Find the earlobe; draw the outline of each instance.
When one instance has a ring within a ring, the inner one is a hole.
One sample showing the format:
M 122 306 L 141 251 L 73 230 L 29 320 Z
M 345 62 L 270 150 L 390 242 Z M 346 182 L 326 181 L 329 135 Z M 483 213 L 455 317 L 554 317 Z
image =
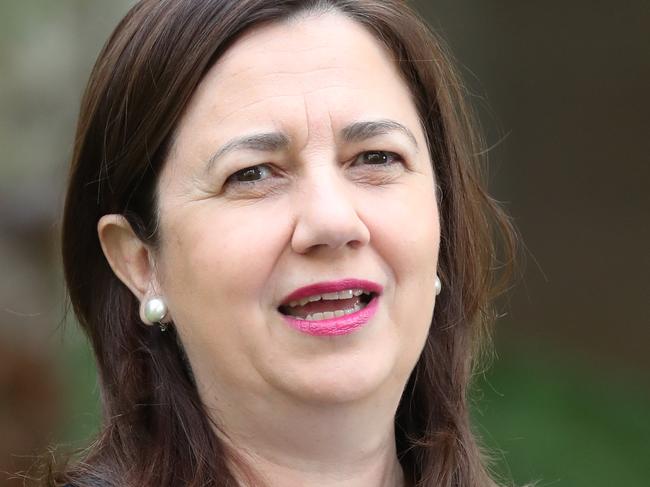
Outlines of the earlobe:
M 115 275 L 129 288 L 141 302 L 151 287 L 153 276 L 152 260 L 150 254 L 150 249 L 137 236 L 124 216 L 111 213 L 100 218 L 97 228 L 100 243 L 104 254 Z

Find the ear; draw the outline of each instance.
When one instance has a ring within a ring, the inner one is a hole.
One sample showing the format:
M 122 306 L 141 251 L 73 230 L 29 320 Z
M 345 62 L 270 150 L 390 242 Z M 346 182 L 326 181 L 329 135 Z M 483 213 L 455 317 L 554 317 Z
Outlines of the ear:
M 124 216 L 111 213 L 100 218 L 97 228 L 100 243 L 104 254 L 111 268 L 116 275 L 131 291 L 141 302 L 147 295 L 151 294 L 156 282 L 152 256 L 150 248 L 138 238 L 131 226 Z

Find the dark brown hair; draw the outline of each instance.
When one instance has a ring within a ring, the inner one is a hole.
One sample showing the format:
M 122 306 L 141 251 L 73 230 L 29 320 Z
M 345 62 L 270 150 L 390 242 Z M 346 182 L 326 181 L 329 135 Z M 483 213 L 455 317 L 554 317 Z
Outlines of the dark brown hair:
M 155 327 L 142 326 L 138 314 L 138 301 L 114 275 L 101 250 L 96 228 L 100 216 L 113 213 L 124 214 L 142 241 L 157 245 L 156 181 L 181 114 L 205 74 L 243 32 L 264 23 L 283 21 L 302 13 L 337 11 L 361 24 L 387 47 L 411 92 L 427 138 L 440 193 L 441 241 L 438 270 L 445 290 L 438 299 L 427 342 L 406 387 L 395 417 L 397 452 L 408 481 L 414 485 L 442 487 L 493 486 L 469 422 L 467 393 L 472 371 L 493 317 L 490 304 L 495 293 L 496 237 L 501 238 L 504 255 L 511 256 L 515 235 L 506 217 L 485 192 L 480 171 L 481 140 L 476 136 L 461 84 L 441 43 L 401 0 L 141 0 L 119 24 L 100 54 L 81 104 L 63 223 L 63 261 L 72 306 L 94 349 L 100 377 L 104 419 L 100 433 L 81 458 L 47 479 L 47 485 L 70 483 L 76 486 L 236 486 L 234 471 L 254 473 L 251 467 L 242 463 L 218 440 L 197 392 L 173 328 L 162 335 Z

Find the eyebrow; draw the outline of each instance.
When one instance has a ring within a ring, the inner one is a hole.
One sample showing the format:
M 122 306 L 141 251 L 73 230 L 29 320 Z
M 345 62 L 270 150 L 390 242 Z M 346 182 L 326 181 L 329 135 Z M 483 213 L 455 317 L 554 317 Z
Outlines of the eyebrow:
M 227 154 L 239 150 L 252 150 L 262 152 L 273 152 L 285 149 L 290 145 L 290 137 L 281 132 L 267 132 L 245 135 L 231 139 L 218 149 L 207 161 L 205 171 L 210 172 L 219 160 Z M 417 150 L 419 150 L 416 138 L 407 127 L 393 120 L 387 119 L 353 122 L 342 129 L 340 133 L 343 140 L 350 143 L 359 142 L 378 136 L 397 131 L 402 133 L 410 140 Z
M 343 139 L 347 142 L 361 142 L 365 140 L 376 136 L 388 134 L 395 131 L 400 132 L 407 136 L 418 151 L 419 149 L 416 138 L 410 130 L 405 126 L 393 120 L 387 119 L 379 119 L 379 120 L 355 122 L 345 127 L 341 132 Z
M 216 165 L 217 161 L 228 153 L 240 150 L 251 150 L 263 152 L 272 152 L 284 149 L 289 145 L 290 141 L 288 135 L 278 132 L 263 133 L 251 134 L 234 138 L 227 142 L 214 153 L 208 160 L 206 166 L 206 172 L 208 172 Z

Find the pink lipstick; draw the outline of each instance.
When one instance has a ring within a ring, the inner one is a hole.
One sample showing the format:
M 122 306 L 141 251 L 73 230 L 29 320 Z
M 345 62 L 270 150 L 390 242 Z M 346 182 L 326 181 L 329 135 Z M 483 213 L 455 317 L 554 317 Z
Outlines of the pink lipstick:
M 323 282 L 307 286 L 296 290 L 284 298 L 281 305 L 278 309 L 287 324 L 298 331 L 315 336 L 337 336 L 351 333 L 368 323 L 375 314 L 378 308 L 378 302 L 383 289 L 381 285 L 367 280 L 351 279 Z M 339 309 L 334 313 L 328 312 L 311 314 L 308 310 L 317 311 L 325 310 L 323 308 Z M 344 315 L 342 309 L 350 307 L 354 303 L 353 309 L 347 309 Z M 340 316 L 331 316 L 338 313 Z

